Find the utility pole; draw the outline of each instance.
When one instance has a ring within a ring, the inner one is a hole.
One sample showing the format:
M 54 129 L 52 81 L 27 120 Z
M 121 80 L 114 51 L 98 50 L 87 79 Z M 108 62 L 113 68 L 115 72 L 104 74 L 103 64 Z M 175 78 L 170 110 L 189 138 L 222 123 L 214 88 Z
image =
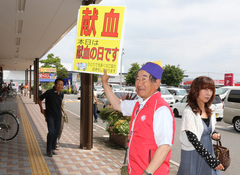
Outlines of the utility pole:
M 120 85 L 122 89 L 122 61 L 124 53 L 124 47 L 122 50 L 121 61 L 120 74 Z

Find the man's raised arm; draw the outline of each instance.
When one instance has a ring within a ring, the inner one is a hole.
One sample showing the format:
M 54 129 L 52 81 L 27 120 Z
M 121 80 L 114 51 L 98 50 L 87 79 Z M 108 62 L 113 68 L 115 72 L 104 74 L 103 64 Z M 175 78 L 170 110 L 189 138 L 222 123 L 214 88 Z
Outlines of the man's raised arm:
M 105 91 L 107 97 L 110 103 L 111 104 L 112 104 L 114 110 L 117 110 L 121 112 L 121 102 L 119 98 L 114 94 L 111 88 L 108 83 L 108 80 L 110 76 L 108 75 L 107 74 L 106 69 L 104 69 L 104 74 L 102 76 L 102 84 Z

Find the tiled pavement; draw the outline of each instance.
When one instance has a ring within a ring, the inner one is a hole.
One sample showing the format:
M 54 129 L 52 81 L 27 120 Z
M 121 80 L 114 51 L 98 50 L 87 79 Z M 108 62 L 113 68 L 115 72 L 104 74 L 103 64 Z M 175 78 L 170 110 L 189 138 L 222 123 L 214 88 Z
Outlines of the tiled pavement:
M 28 117 L 38 143 L 49 169 L 52 175 L 67 174 L 86 175 L 84 174 L 101 175 L 111 175 L 120 174 L 120 169 L 124 158 L 125 150 L 122 148 L 109 141 L 108 134 L 104 129 L 94 124 L 93 127 L 93 150 L 84 150 L 79 148 L 80 142 L 80 120 L 79 116 L 72 114 L 74 113 L 67 112 L 69 119 L 69 123 L 65 124 L 62 136 L 60 141 L 60 145 L 57 156 L 50 158 L 46 155 L 46 144 L 47 126 L 43 116 L 40 112 L 38 105 L 33 103 L 33 100 L 28 97 L 21 96 L 22 102 L 25 107 Z M 20 174 L 18 175 L 27 174 L 32 174 L 26 146 L 25 138 L 21 122 L 21 116 L 19 116 L 20 128 L 18 135 L 12 140 L 8 142 L 0 141 L 0 174 Z M 170 175 L 176 175 L 178 167 L 171 163 Z M 19 111 L 17 110 L 17 114 L 19 115 Z

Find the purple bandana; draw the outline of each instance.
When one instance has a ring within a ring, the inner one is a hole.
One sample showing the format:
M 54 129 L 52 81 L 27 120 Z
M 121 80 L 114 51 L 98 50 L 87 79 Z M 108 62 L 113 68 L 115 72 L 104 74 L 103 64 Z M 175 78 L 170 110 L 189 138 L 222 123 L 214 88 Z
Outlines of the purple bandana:
M 147 62 L 143 67 L 139 69 L 139 71 L 142 70 L 144 70 L 153 76 L 157 79 L 161 79 L 161 78 L 163 71 L 162 67 L 159 65 L 155 63 L 151 62 Z

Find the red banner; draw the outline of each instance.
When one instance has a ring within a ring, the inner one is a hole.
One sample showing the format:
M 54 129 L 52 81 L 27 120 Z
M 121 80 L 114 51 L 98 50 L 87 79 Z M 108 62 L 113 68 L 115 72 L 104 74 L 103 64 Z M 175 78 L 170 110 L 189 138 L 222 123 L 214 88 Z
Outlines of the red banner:
M 224 81 L 224 86 L 233 86 L 233 73 L 227 73 L 229 74 L 225 74 Z

